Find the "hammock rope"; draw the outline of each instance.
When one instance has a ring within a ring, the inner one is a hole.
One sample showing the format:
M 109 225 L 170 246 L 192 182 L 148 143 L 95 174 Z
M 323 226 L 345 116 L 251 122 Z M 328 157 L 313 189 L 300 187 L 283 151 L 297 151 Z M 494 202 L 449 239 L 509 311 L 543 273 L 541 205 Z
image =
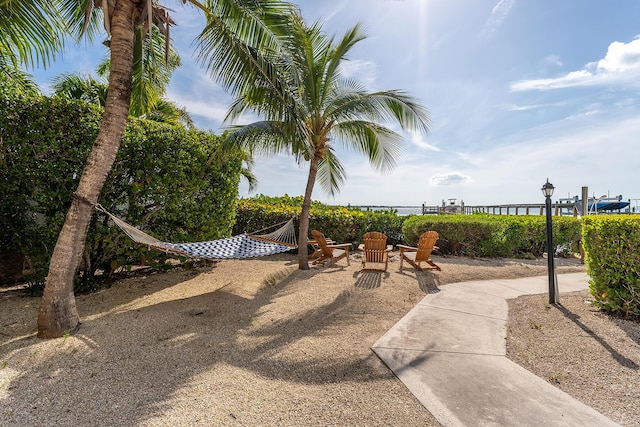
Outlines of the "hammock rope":
M 178 255 L 199 258 L 222 259 L 239 259 L 263 256 L 285 252 L 297 247 L 297 243 L 293 221 L 293 217 L 281 227 L 271 233 L 258 235 L 245 233 L 228 238 L 205 242 L 185 243 L 171 243 L 161 241 L 118 218 L 104 209 L 100 204 L 94 207 L 105 214 L 126 234 L 135 242 L 146 246 L 150 249 L 154 249 Z M 271 226 L 259 231 L 275 227 Z

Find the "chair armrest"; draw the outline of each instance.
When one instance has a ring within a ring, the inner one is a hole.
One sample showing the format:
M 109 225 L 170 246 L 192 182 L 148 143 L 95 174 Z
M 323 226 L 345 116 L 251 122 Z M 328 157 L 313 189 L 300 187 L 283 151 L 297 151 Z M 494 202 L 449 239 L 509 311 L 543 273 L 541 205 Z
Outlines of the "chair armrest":
M 397 246 L 398 248 L 401 252 L 406 251 L 417 251 L 418 249 L 417 247 L 413 247 L 405 245 L 398 244 Z
M 342 244 L 334 244 L 328 245 L 325 247 L 329 248 L 346 249 L 347 249 L 351 247 L 351 243 L 346 243 Z
M 364 249 L 364 244 L 360 244 L 358 247 L 358 250 L 363 251 Z
M 308 245 L 314 246 L 318 245 L 318 242 L 314 239 L 309 239 L 307 242 Z M 332 244 L 336 243 L 334 241 L 330 239 L 326 239 L 327 244 Z

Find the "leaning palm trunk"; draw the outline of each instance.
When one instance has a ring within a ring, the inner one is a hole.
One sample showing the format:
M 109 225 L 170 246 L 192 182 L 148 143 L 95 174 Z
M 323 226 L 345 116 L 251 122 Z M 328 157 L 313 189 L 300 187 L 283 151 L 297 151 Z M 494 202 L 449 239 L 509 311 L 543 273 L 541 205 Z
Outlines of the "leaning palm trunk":
M 130 1 L 118 1 L 112 15 L 111 38 L 111 64 L 108 95 L 103 118 L 98 135 L 88 159 L 52 255 L 48 275 L 46 279 L 44 293 L 38 312 L 38 337 L 45 338 L 59 337 L 76 329 L 80 324 L 73 291 L 74 279 L 84 247 L 88 227 L 93 211 L 93 204 L 97 203 L 102 188 L 115 160 L 125 128 L 128 115 L 132 87 L 133 47 L 133 23 L 134 3 Z
M 308 240 L 310 216 L 310 209 L 312 193 L 316 178 L 320 159 L 315 155 L 310 162 L 310 169 L 305 191 L 300 220 L 299 229 L 299 235 L 298 239 L 299 245 L 298 259 L 299 263 L 299 269 L 304 270 L 309 270 L 308 259 Z

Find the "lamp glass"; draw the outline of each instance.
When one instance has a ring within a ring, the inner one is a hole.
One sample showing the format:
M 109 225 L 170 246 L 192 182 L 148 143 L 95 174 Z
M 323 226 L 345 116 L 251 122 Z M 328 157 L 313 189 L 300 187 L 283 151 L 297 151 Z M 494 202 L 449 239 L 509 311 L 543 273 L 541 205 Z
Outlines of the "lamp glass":
M 545 196 L 546 197 L 550 197 L 553 195 L 554 189 L 555 188 L 547 179 L 547 181 L 543 186 L 541 190 Z

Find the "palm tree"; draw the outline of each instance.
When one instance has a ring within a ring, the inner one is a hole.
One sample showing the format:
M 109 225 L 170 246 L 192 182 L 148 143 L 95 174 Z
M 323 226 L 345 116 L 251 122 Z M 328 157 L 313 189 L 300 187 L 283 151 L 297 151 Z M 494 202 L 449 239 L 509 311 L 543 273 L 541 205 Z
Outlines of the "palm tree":
M 90 153 L 53 252 L 42 300 L 38 312 L 38 336 L 42 338 L 59 337 L 76 329 L 80 324 L 73 289 L 74 276 L 80 261 L 92 212 L 117 153 L 124 131 L 131 103 L 132 83 L 134 68 L 136 32 L 143 34 L 156 31 L 162 34 L 168 43 L 173 22 L 166 8 L 158 4 L 158 0 L 104 0 L 100 3 L 93 0 L 62 0 L 52 3 L 61 6 L 65 20 L 76 34 L 93 38 L 98 32 L 101 20 L 109 38 L 104 42 L 110 49 L 109 87 L 104 113 L 96 140 Z M 228 88 L 235 92 L 251 84 L 256 75 L 254 70 L 259 62 L 261 47 L 266 46 L 273 50 L 279 42 L 270 25 L 287 23 L 291 7 L 288 3 L 276 0 L 207 0 L 204 4 L 196 0 L 187 1 L 204 12 L 207 18 L 207 25 L 200 38 L 206 52 L 213 56 L 200 58 L 211 73 Z
M 345 171 L 337 156 L 336 143 L 364 154 L 375 168 L 382 171 L 391 169 L 398 158 L 402 136 L 380 123 L 394 121 L 406 130 L 428 133 L 429 118 L 426 110 L 414 99 L 403 91 L 395 90 L 369 92 L 357 80 L 341 78 L 340 68 L 352 47 L 365 38 L 359 25 L 352 28 L 337 42 L 323 33 L 319 23 L 309 27 L 297 16 L 292 34 L 278 57 L 279 78 L 274 81 L 263 79 L 235 99 L 227 114 L 226 121 L 232 122 L 247 110 L 265 119 L 236 129 L 228 141 L 268 154 L 286 151 L 292 153 L 299 162 L 309 162 L 309 170 L 299 225 L 299 269 L 308 269 L 307 237 L 309 230 L 309 214 L 312 192 L 317 178 L 324 189 L 332 196 L 346 179 Z

